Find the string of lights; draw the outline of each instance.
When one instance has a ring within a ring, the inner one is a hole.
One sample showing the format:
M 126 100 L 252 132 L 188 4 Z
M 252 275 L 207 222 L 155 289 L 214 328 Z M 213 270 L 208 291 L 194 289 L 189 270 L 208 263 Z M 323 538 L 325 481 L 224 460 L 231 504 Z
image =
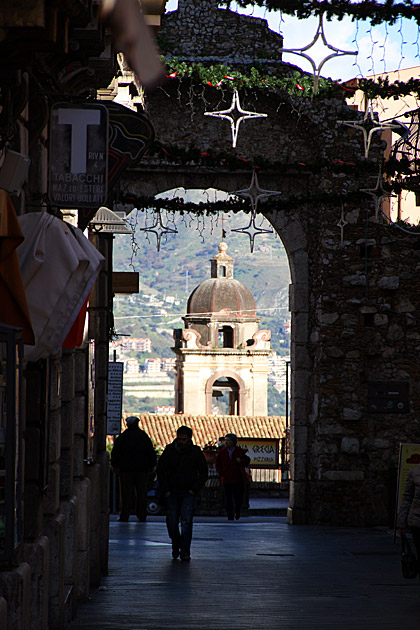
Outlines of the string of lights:
M 383 5 L 375 0 L 366 0 L 356 3 L 351 0 L 258 0 L 236 0 L 238 6 L 244 8 L 250 6 L 258 6 L 273 11 L 281 11 L 285 14 L 295 16 L 302 19 L 315 15 L 325 14 L 328 19 L 336 18 L 340 20 L 347 16 L 354 20 L 370 20 L 373 25 L 384 23 L 394 24 L 401 17 L 414 20 L 420 24 L 420 16 L 419 5 L 410 0 L 399 2 L 388 0 Z M 220 0 L 220 5 L 229 6 L 231 0 Z

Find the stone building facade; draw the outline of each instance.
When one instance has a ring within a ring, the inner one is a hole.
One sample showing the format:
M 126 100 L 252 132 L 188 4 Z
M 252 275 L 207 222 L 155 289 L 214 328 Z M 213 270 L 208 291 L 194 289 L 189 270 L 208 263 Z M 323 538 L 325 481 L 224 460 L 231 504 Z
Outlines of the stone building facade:
M 283 242 L 290 262 L 291 360 L 291 489 L 289 519 L 291 523 L 324 523 L 354 525 L 373 525 L 393 522 L 399 443 L 420 441 L 418 359 L 420 344 L 418 251 L 418 236 L 400 231 L 376 216 L 373 200 L 360 190 L 374 188 L 384 149 L 379 134 L 374 134 L 368 159 L 365 159 L 362 133 L 336 121 L 357 119 L 357 113 L 347 107 L 345 91 L 312 98 L 269 89 L 240 90 L 242 108 L 268 114 L 266 118 L 242 122 L 236 149 L 232 149 L 229 122 L 204 116 L 204 112 L 226 109 L 231 103 L 231 93 L 177 77 L 146 99 L 146 109 L 154 125 L 157 139 L 175 155 L 191 155 L 182 160 L 154 156 L 144 160 L 141 168 L 129 173 L 121 184 L 121 196 L 151 196 L 180 187 L 187 189 L 214 188 L 228 192 L 248 188 L 256 156 L 262 156 L 266 162 L 258 171 L 260 188 L 282 192 L 277 199 L 259 203 L 258 208 L 269 220 Z M 180 5 L 178 20 L 177 55 L 199 55 L 201 41 L 187 26 L 195 4 L 185 0 Z M 227 167 L 222 159 L 215 168 L 194 156 L 202 154 L 232 155 L 248 162 L 250 169 Z M 228 12 L 214 9 L 213 23 L 230 18 Z M 170 42 L 164 18 L 160 33 Z
M 258 330 L 258 321 L 255 301 L 248 288 L 233 277 L 234 260 L 227 253 L 227 244 L 223 241 L 219 246 L 219 252 L 211 260 L 211 277 L 196 287 L 188 299 L 187 313 L 184 318 L 185 328 L 174 330 L 176 361 L 175 390 L 175 413 L 211 416 L 215 394 L 228 396 L 227 415 L 258 416 L 267 416 L 267 392 L 271 333 L 267 330 Z
M 4 630 L 30 630 L 64 629 L 75 616 L 79 600 L 86 600 L 107 570 L 109 506 L 109 459 L 106 450 L 106 418 L 109 332 L 111 325 L 112 292 L 110 282 L 112 267 L 112 237 L 92 235 L 90 240 L 106 259 L 89 298 L 89 342 L 72 349 L 63 349 L 34 361 L 23 361 L 20 396 L 20 415 L 17 419 L 16 451 L 23 454 L 16 461 L 16 533 L 9 557 L 0 565 L 0 627 Z M 50 106 L 59 100 L 82 102 L 94 95 L 99 87 L 108 85 L 115 72 L 116 60 L 110 44 L 110 35 L 98 20 L 98 3 L 59 1 L 53 4 L 39 0 L 30 3 L 20 1 L 0 7 L 2 38 L 0 45 L 0 174 L 4 164 L 5 152 L 14 151 L 24 163 L 30 160 L 27 179 L 20 190 L 8 189 L 2 178 L 1 187 L 6 187 L 17 217 L 35 212 L 52 214 L 56 220 L 63 218 L 59 209 L 48 205 L 47 198 L 50 129 L 49 124 Z M 0 299 L 0 322 L 4 322 L 4 305 Z M 52 297 L 45 286 L 45 296 Z

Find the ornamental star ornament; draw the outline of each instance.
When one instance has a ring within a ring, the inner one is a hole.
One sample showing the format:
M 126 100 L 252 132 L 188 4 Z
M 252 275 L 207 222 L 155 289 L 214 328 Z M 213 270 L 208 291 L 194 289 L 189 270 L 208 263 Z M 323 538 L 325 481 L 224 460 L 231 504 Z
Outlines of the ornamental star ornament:
M 247 111 L 242 108 L 239 101 L 239 94 L 237 89 L 235 89 L 233 94 L 231 106 L 227 109 L 216 112 L 205 112 L 204 115 L 226 119 L 230 121 L 232 137 L 232 147 L 235 148 L 237 143 L 237 139 L 241 122 L 247 119 L 256 118 L 263 118 L 267 117 L 267 114 Z
M 377 220 L 383 199 L 388 198 L 395 198 L 396 196 L 391 193 L 383 188 L 383 178 L 382 173 L 380 167 L 377 179 L 376 184 L 374 188 L 366 189 L 360 189 L 360 191 L 368 194 L 373 197 L 375 204 L 375 217 Z
M 313 69 L 314 85 L 314 93 L 317 93 L 319 81 L 320 73 L 324 65 L 332 58 L 347 55 L 357 55 L 358 51 L 346 51 L 339 49 L 327 42 L 326 36 L 324 31 L 323 16 L 323 12 L 319 16 L 319 21 L 317 29 L 313 39 L 309 44 L 301 48 L 291 49 L 280 48 L 279 51 L 298 55 L 303 57 L 309 61 Z M 315 61 L 305 52 L 315 46 L 320 37 L 325 47 L 333 51 L 335 51 L 323 58 L 317 66 Z
M 256 226 L 255 221 L 256 220 L 255 216 L 251 216 L 249 225 L 242 228 L 231 229 L 232 232 L 235 232 L 247 234 L 250 240 L 250 250 L 253 254 L 255 237 L 259 234 L 268 233 L 272 234 L 273 230 L 270 229 L 260 228 Z
M 357 120 L 355 121 L 336 121 L 339 123 L 362 131 L 364 140 L 364 155 L 367 159 L 369 152 L 373 133 L 387 129 L 393 129 L 400 128 L 399 125 L 394 124 L 382 123 L 374 119 L 374 114 L 371 101 L 369 101 L 362 121 Z
M 272 196 L 281 195 L 282 193 L 278 191 L 274 191 L 266 190 L 260 188 L 256 169 L 253 169 L 251 182 L 249 187 L 245 189 L 234 191 L 230 194 L 249 198 L 251 203 L 252 212 L 252 216 L 255 217 L 259 200 Z
M 157 250 L 159 253 L 160 249 L 162 236 L 163 236 L 169 233 L 178 233 L 178 230 L 174 228 L 170 228 L 169 226 L 163 224 L 162 217 L 159 209 L 156 215 L 155 221 L 153 225 L 142 228 L 139 227 L 140 231 L 151 232 L 155 234 L 157 239 Z

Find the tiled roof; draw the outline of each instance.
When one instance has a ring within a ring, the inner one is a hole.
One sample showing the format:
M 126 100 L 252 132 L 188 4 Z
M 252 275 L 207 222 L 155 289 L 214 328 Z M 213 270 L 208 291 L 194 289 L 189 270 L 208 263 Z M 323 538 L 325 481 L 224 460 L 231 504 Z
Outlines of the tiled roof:
M 193 442 L 202 447 L 210 443 L 214 443 L 222 436 L 229 432 L 234 433 L 239 437 L 274 438 L 285 437 L 285 416 L 254 417 L 248 416 L 195 416 L 184 414 L 169 415 L 147 414 L 141 414 L 139 425 L 157 445 L 164 447 L 175 439 L 177 427 L 185 424 L 193 429 Z

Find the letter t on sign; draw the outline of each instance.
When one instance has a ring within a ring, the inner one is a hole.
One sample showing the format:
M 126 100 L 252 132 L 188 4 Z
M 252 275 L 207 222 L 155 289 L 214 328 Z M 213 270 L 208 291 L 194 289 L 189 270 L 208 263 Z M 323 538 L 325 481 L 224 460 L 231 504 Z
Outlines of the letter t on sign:
M 71 173 L 87 173 L 87 128 L 91 125 L 100 125 L 100 110 L 75 109 L 58 109 L 58 124 L 71 125 L 72 129 L 71 138 Z

